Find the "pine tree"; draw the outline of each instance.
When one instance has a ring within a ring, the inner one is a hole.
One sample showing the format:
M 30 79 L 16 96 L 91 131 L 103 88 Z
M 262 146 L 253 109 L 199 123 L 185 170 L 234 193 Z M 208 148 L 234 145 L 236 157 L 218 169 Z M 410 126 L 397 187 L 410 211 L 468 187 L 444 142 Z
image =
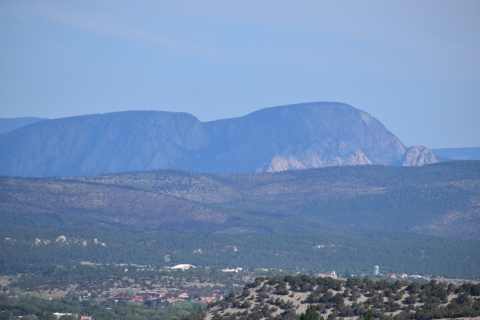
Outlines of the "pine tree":
M 371 309 L 367 310 L 364 314 L 364 316 L 363 320 L 371 320 L 375 319 L 373 317 L 373 311 Z
M 300 320 L 324 320 L 323 315 L 321 318 L 318 312 L 316 310 L 316 306 L 314 305 L 309 305 L 307 308 L 306 312 L 301 314 L 300 316 Z

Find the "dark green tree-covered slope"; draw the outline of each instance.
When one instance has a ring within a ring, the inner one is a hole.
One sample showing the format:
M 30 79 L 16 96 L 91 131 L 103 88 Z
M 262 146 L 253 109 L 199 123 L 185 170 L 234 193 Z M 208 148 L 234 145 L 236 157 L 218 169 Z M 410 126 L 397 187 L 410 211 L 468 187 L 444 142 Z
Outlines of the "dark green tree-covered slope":
M 314 235 L 250 234 L 239 234 L 235 235 L 165 232 L 135 232 L 114 229 L 102 230 L 86 228 L 80 230 L 44 231 L 28 230 L 0 231 L 0 274 L 11 274 L 49 271 L 60 265 L 72 267 L 83 260 L 102 264 L 119 263 L 161 266 L 172 266 L 183 263 L 212 268 L 267 268 L 270 275 L 281 269 L 296 272 L 304 270 L 315 272 L 336 271 L 343 274 L 347 271 L 359 275 L 364 273 L 372 274 L 374 264 L 380 265 L 382 273 L 432 274 L 438 276 L 478 279 L 480 267 L 480 241 L 454 241 L 431 238 L 427 239 L 384 239 L 334 234 L 326 232 Z
M 291 234 L 332 232 L 380 237 L 396 237 L 403 233 L 420 236 L 427 235 L 456 239 L 480 239 L 480 161 L 460 161 L 417 167 L 359 166 L 345 167 L 332 167 L 276 173 L 211 175 L 172 171 L 135 172 L 86 177 L 29 179 L 19 178 L 0 178 L 0 225 L 4 228 L 30 227 L 59 230 L 87 225 L 99 228 L 118 228 L 142 231 L 151 230 L 167 230 L 228 233 L 272 233 Z

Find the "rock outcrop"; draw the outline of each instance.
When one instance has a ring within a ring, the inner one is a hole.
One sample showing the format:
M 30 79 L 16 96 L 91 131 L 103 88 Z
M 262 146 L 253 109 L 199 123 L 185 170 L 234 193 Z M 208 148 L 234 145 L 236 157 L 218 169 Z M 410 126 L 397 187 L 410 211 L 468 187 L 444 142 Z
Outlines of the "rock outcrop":
M 399 160 L 405 152 L 406 148 L 399 139 L 385 128 L 383 124 L 367 113 L 345 104 L 323 102 L 325 103 L 310 103 L 269 108 L 263 109 L 240 118 L 221 120 L 205 123 L 212 143 L 212 155 L 198 171 L 207 172 L 270 172 L 297 169 L 345 165 L 382 164 L 386 165 Z
M 421 146 L 415 146 L 408 148 L 400 161 L 402 166 L 424 166 L 422 165 L 437 163 L 437 161 L 434 155 L 431 150 L 425 147 Z

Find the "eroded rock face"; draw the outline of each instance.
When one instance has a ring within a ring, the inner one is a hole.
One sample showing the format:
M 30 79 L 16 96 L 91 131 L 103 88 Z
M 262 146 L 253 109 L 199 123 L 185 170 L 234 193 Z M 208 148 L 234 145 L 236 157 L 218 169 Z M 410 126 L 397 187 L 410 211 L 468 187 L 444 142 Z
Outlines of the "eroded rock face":
M 304 164 L 300 161 L 293 155 L 281 156 L 283 155 L 275 155 L 270 163 L 268 169 L 265 171 L 270 172 L 279 172 L 283 171 L 292 170 L 304 169 L 306 168 Z M 257 172 L 261 171 L 263 170 L 257 170 Z
M 267 170 L 263 167 L 259 167 L 256 172 L 279 172 L 289 170 L 293 170 L 313 168 L 319 168 L 327 166 L 358 165 L 363 165 L 372 164 L 369 158 L 358 148 L 353 147 L 351 148 L 341 148 L 332 152 L 328 152 L 326 153 L 319 150 L 315 150 L 314 148 L 301 152 L 296 155 L 291 154 L 279 155 L 275 155 L 269 164 Z
M 429 164 L 437 163 L 438 162 L 435 157 L 431 150 L 425 147 L 421 146 L 414 146 L 407 149 L 401 160 L 401 166 L 421 166 Z
M 345 104 L 324 102 L 292 105 L 263 109 L 240 118 L 221 120 L 207 123 L 207 131 L 212 132 L 211 141 L 218 141 L 216 145 L 221 152 L 207 165 L 212 166 L 201 171 L 207 172 L 215 168 L 227 168 L 231 163 L 235 163 L 237 172 L 272 172 L 296 169 L 315 168 L 330 166 L 376 164 L 387 165 L 400 159 L 405 152 L 405 146 L 375 118 L 365 112 Z M 232 172 L 230 168 L 223 172 Z
M 350 148 L 343 148 L 329 154 L 323 154 L 314 150 L 308 150 L 295 155 L 291 154 L 279 155 L 275 155 L 272 159 L 267 168 L 263 167 L 259 167 L 256 172 L 282 172 L 282 171 L 324 167 L 329 166 L 356 165 L 368 165 L 373 163 L 360 149 Z M 411 166 L 421 166 L 429 164 L 433 164 L 438 162 L 430 149 L 422 146 L 414 146 L 407 149 L 405 153 L 400 160 L 391 162 L 392 165 Z

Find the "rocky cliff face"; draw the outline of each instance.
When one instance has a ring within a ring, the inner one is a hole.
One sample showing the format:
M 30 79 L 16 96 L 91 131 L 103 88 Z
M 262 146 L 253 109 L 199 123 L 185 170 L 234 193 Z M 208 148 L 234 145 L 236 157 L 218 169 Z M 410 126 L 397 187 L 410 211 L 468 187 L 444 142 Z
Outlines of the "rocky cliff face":
M 229 166 L 234 162 L 239 172 L 271 172 L 295 169 L 314 168 L 328 166 L 374 164 L 389 164 L 400 159 L 405 152 L 405 146 L 377 120 L 368 114 L 345 104 L 337 103 L 309 103 L 269 108 L 261 110 L 240 118 L 215 121 L 206 123 L 207 130 L 216 149 L 204 170 L 216 172 L 214 168 L 222 168 L 226 172 L 231 172 Z
M 7 175 L 34 176 L 99 174 L 109 172 L 151 170 L 173 168 L 191 171 L 215 173 L 269 172 L 330 166 L 376 164 L 396 164 L 405 157 L 400 164 L 419 165 L 436 162 L 429 149 L 416 147 L 406 150 L 405 146 L 377 120 L 364 112 L 342 103 L 309 103 L 263 109 L 243 117 L 202 123 L 189 114 L 149 111 L 120 112 L 43 121 L 0 135 L 0 174 Z
M 408 148 L 400 161 L 402 166 L 422 166 L 427 164 L 438 163 L 434 155 L 431 150 L 425 147 L 421 146 L 415 146 Z

